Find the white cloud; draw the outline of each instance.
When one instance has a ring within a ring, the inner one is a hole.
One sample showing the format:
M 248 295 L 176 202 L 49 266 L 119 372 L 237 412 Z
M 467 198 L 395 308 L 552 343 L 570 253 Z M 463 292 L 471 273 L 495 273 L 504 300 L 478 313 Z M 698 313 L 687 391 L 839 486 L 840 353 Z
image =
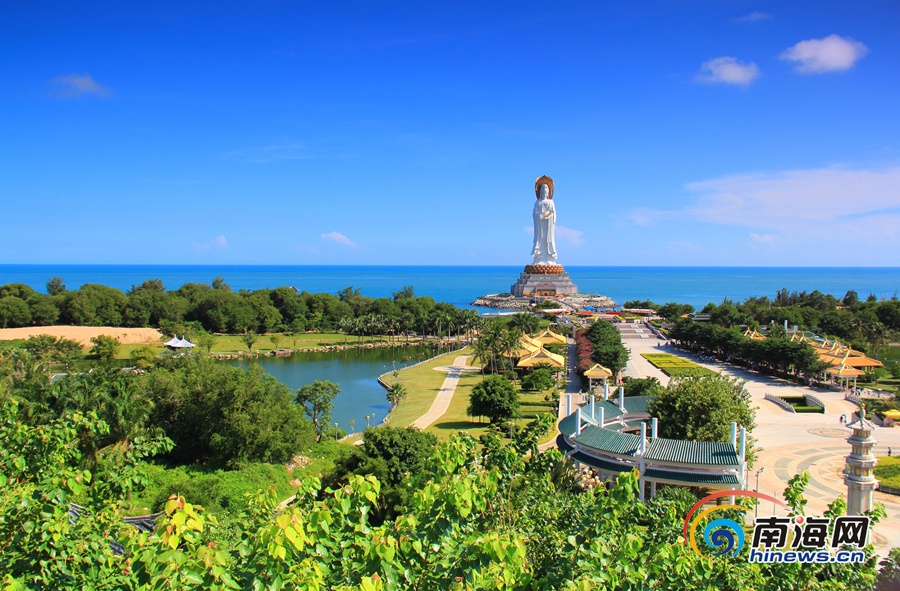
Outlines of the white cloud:
M 329 233 L 321 234 L 320 237 L 325 240 L 335 242 L 335 243 L 350 247 L 355 247 L 358 245 L 344 235 L 336 231 L 334 231 Z
M 579 246 L 584 243 L 584 239 L 582 237 L 583 231 L 572 229 L 559 225 L 557 225 L 555 229 L 557 235 L 568 244 L 572 246 Z
M 775 235 L 806 241 L 819 240 L 830 245 L 839 244 L 854 249 L 864 244 L 889 251 L 900 237 L 900 166 L 878 169 L 858 169 L 832 168 L 786 171 L 773 174 L 752 174 L 724 177 L 688 184 L 687 189 L 697 194 L 696 202 L 684 209 L 688 216 L 701 221 L 728 226 L 748 227 L 755 232 L 750 236 L 758 243 L 775 243 Z
M 711 84 L 726 84 L 747 86 L 755 79 L 760 76 L 760 71 L 756 63 L 743 63 L 730 55 L 711 59 L 702 64 L 700 72 L 697 76 L 698 81 Z
M 868 53 L 868 48 L 862 43 L 833 34 L 822 39 L 816 39 L 804 40 L 789 48 L 780 54 L 780 59 L 794 63 L 796 71 L 803 73 L 819 73 L 848 70 L 854 66 L 856 62 Z
M 775 236 L 771 234 L 761 234 L 753 232 L 749 235 L 753 244 L 756 245 L 774 245 L 775 240 Z
M 215 249 L 218 250 L 227 249 L 229 246 L 227 239 L 224 235 L 219 235 L 210 241 L 201 243 L 193 242 L 193 247 L 198 250 L 202 250 L 207 251 Z
M 88 95 L 103 97 L 108 97 L 111 93 L 110 89 L 94 80 L 89 74 L 69 74 L 57 77 L 52 80 L 53 90 L 52 94 L 59 98 L 77 98 Z
M 741 22 L 752 23 L 770 20 L 774 18 L 772 15 L 758 11 L 754 11 L 746 15 L 734 19 L 733 18 L 734 22 Z

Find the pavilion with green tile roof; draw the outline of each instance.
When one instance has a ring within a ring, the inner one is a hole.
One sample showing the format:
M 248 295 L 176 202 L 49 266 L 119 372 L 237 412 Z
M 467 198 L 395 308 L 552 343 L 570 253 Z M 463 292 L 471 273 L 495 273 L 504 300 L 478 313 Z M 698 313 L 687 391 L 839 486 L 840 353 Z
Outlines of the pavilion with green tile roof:
M 560 421 L 559 430 L 570 448 L 568 455 L 578 467 L 589 467 L 604 477 L 615 477 L 621 472 L 637 470 L 640 477 L 640 496 L 642 500 L 655 494 L 658 484 L 702 487 L 721 490 L 736 490 L 744 488 L 747 478 L 746 455 L 746 431 L 732 422 L 730 442 L 695 442 L 657 437 L 657 419 L 649 416 L 648 407 L 653 397 L 624 397 L 624 390 L 620 387 L 618 401 L 596 400 L 591 396 L 589 402 L 577 408 Z

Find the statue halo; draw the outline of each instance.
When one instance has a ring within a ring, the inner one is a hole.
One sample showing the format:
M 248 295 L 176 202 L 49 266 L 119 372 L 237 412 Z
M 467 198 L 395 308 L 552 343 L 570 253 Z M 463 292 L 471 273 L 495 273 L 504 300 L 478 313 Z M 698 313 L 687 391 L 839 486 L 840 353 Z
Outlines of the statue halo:
M 540 199 L 540 185 L 547 185 L 549 190 L 548 198 L 552 200 L 554 192 L 554 183 L 551 177 L 546 175 L 542 175 L 536 179 L 535 186 L 535 190 L 536 198 Z

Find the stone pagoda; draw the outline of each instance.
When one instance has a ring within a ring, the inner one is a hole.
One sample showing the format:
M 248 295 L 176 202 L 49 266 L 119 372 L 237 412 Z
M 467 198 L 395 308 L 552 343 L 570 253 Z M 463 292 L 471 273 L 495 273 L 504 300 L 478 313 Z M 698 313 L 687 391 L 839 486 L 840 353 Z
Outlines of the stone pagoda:
M 847 509 L 848 515 L 862 515 L 873 507 L 873 493 L 878 485 L 878 481 L 874 476 L 874 470 L 877 460 L 871 452 L 876 441 L 871 434 L 877 427 L 865 418 L 866 412 L 864 404 L 860 410 L 858 420 L 846 426 L 854 432 L 847 440 L 852 446 L 851 454 L 846 457 L 848 467 L 845 473 L 844 482 L 847 487 Z

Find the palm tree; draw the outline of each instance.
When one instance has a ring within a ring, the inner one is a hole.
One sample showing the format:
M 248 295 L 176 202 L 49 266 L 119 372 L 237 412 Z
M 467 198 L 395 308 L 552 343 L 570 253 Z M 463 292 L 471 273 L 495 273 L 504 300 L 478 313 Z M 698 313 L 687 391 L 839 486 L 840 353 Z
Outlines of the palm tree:
M 501 339 L 502 354 L 509 360 L 511 370 L 515 368 L 515 358 L 514 353 L 519 349 L 520 343 L 524 334 L 520 328 L 510 328 L 502 334 Z
M 347 337 L 348 333 L 352 332 L 355 322 L 353 317 L 345 316 L 339 320 L 338 325 L 338 330 L 342 332 L 344 336 L 344 345 L 347 346 Z

